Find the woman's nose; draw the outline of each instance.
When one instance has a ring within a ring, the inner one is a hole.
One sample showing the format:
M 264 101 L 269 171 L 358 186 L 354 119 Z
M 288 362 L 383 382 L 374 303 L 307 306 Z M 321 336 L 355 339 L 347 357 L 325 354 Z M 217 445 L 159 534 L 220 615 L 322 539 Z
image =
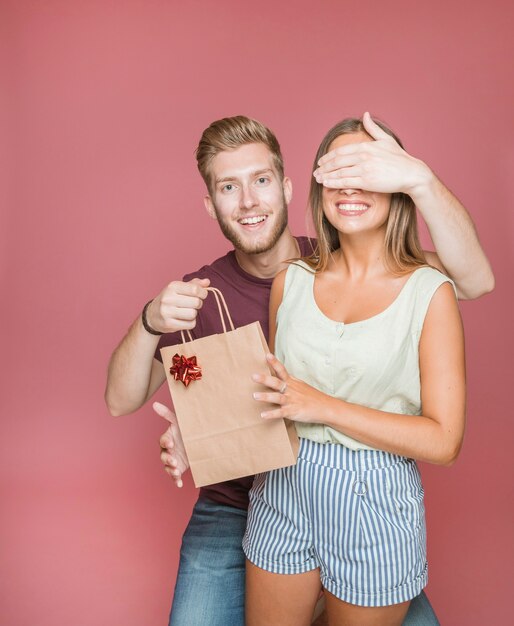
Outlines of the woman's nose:
M 349 196 L 357 194 L 361 192 L 362 191 L 358 189 L 346 188 L 340 188 L 342 189 L 338 189 L 338 192 L 345 195 Z

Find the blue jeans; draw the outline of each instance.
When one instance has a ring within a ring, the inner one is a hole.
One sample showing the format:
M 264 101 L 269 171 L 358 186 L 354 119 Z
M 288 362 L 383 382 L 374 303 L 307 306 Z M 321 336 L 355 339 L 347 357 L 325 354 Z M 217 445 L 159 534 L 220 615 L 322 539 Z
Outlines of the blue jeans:
M 245 574 L 245 556 L 242 549 L 242 541 L 246 525 L 247 511 L 216 503 L 204 498 L 198 500 L 193 510 L 191 518 L 183 537 L 180 555 L 180 561 L 170 617 L 169 626 L 244 626 Z
M 183 537 L 180 555 L 180 561 L 170 617 L 169 626 L 244 626 L 245 558 L 242 548 L 242 541 L 246 525 L 247 511 L 219 504 L 204 498 L 198 500 L 193 510 L 191 518 Z M 412 601 L 403 626 L 440 626 L 426 595 L 422 593 Z

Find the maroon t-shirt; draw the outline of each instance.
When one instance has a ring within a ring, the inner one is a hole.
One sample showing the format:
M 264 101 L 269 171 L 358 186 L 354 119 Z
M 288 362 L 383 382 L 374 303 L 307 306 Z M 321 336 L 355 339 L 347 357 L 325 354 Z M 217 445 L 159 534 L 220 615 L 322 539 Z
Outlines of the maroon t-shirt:
M 264 279 L 253 276 L 244 271 L 237 262 L 234 250 L 224 256 L 194 272 L 183 277 L 184 282 L 197 278 L 209 278 L 212 287 L 216 287 L 223 293 L 236 328 L 259 320 L 267 340 L 269 336 L 268 309 L 272 279 Z M 216 502 L 243 509 L 249 508 L 248 493 L 253 481 L 253 475 L 200 488 L 200 495 L 208 498 Z M 208 297 L 200 310 L 195 328 L 191 332 L 195 339 L 223 332 L 215 297 Z M 180 333 L 168 333 L 161 337 L 154 357 L 161 361 L 160 348 L 181 343 Z M 297 237 L 301 256 L 309 256 L 313 251 L 313 241 L 306 237 Z

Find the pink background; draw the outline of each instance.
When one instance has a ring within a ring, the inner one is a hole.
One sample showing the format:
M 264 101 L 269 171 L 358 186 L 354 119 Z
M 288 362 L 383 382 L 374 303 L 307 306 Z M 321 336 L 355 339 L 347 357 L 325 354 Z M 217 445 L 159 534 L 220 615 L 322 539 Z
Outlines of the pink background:
M 166 623 L 182 534 L 196 493 L 188 476 L 184 490 L 176 491 L 160 467 L 158 438 L 165 425 L 147 406 L 129 417 L 111 418 L 102 401 L 109 353 L 145 303 L 169 281 L 225 252 L 227 244 L 202 209 L 203 186 L 192 155 L 202 129 L 217 117 L 244 113 L 270 124 L 283 144 L 287 169 L 296 186 L 290 213 L 294 233 L 305 233 L 305 204 L 310 165 L 321 136 L 338 119 L 368 110 L 387 121 L 405 141 L 408 151 L 426 160 L 469 207 L 495 271 L 498 286 L 493 294 L 462 306 L 467 334 L 469 393 L 468 428 L 462 457 L 452 469 L 423 466 L 428 514 L 430 570 L 429 595 L 443 624 L 472 626 L 510 623 L 513 549 L 512 453 L 513 427 L 507 390 L 513 385 L 512 350 L 513 141 L 512 12 L 509 1 L 346 3 L 341 0 L 246 3 L 234 0 L 183 3 L 160 0 L 3 0 L 0 4 L 1 111 L 0 134 L 2 392 L 1 403 L 0 623 L 10 626 L 160 625 Z

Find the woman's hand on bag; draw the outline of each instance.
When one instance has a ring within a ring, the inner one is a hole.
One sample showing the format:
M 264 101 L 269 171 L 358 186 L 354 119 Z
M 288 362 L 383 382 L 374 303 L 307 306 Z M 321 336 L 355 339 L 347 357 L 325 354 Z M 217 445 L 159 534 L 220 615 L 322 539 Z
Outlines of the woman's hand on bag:
M 255 399 L 259 401 L 280 405 L 278 409 L 264 411 L 261 416 L 266 419 L 287 418 L 295 421 L 311 423 L 317 422 L 324 423 L 323 415 L 333 402 L 333 398 L 321 392 L 302 381 L 290 376 L 282 363 L 273 354 L 268 354 L 266 358 L 275 373 L 274 377 L 268 374 L 254 374 L 251 379 L 269 388 L 268 392 L 257 392 L 253 394 Z
M 170 424 L 167 430 L 160 438 L 160 443 L 161 451 L 160 458 L 165 467 L 165 471 L 171 476 L 178 488 L 183 487 L 182 474 L 189 468 L 189 464 L 176 416 L 171 410 L 164 405 L 158 402 L 154 402 L 152 406 L 155 412 L 160 416 L 167 420 Z

